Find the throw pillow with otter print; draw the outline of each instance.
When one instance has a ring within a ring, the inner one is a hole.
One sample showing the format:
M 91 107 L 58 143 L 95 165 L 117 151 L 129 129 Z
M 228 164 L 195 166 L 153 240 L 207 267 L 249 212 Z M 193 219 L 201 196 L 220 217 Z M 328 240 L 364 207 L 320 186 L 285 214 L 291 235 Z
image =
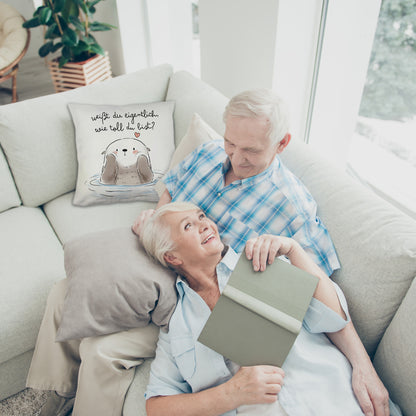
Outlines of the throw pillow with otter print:
M 159 200 L 155 185 L 168 169 L 171 157 L 174 151 L 173 102 L 158 102 L 152 103 L 121 105 L 108 105 L 68 104 L 75 128 L 78 165 L 78 173 L 76 189 L 73 204 L 82 206 L 111 203 L 123 201 L 127 202 L 140 200 L 153 202 Z

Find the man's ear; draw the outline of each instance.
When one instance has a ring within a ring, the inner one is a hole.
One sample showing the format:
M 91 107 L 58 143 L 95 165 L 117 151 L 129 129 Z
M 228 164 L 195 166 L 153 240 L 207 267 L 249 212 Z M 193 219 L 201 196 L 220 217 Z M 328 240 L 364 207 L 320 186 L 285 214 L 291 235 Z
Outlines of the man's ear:
M 171 252 L 168 252 L 164 254 L 164 259 L 166 262 L 167 263 L 173 266 L 178 266 L 182 264 L 183 262 Z
M 284 137 L 277 145 L 277 152 L 275 153 L 281 153 L 286 148 L 289 143 L 291 139 L 291 134 L 287 133 Z

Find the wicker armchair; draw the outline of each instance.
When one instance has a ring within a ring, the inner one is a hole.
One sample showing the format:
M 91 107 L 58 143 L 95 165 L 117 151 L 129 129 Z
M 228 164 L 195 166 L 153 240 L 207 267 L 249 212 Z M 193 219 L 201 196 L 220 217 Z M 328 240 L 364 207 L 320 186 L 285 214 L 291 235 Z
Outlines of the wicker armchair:
M 28 48 L 30 40 L 30 32 L 21 26 L 24 20 L 20 13 L 11 6 L 7 4 L 0 2 L 0 83 L 12 78 L 12 88 L 0 88 L 8 91 L 12 93 L 12 102 L 17 102 L 17 74 L 19 62 L 25 54 Z

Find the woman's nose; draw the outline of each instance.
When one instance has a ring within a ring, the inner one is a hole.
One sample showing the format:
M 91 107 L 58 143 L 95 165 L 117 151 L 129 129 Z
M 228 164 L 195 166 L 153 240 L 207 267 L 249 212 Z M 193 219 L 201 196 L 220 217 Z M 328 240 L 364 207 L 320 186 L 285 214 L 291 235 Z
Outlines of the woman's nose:
M 208 227 L 208 223 L 206 219 L 206 218 L 200 220 L 200 226 L 199 224 L 200 231 L 205 231 Z

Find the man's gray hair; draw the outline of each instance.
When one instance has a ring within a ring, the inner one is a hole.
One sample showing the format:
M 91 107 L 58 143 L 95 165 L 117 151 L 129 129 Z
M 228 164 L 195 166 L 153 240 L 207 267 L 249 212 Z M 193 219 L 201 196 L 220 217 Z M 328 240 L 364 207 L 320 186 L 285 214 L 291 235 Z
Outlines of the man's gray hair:
M 289 117 L 286 105 L 281 98 L 272 91 L 267 89 L 258 89 L 245 91 L 233 97 L 229 102 L 225 109 L 223 117 L 225 124 L 228 117 L 257 118 L 263 118 L 267 120 L 269 125 L 268 135 L 274 145 L 282 140 L 289 131 Z
M 154 213 L 143 225 L 140 235 L 140 239 L 143 246 L 148 255 L 166 267 L 168 266 L 164 258 L 166 253 L 175 249 L 175 245 L 171 236 L 171 229 L 162 221 L 165 214 L 172 212 L 180 212 L 192 210 L 199 210 L 199 207 L 189 202 L 172 202 L 159 207 Z

